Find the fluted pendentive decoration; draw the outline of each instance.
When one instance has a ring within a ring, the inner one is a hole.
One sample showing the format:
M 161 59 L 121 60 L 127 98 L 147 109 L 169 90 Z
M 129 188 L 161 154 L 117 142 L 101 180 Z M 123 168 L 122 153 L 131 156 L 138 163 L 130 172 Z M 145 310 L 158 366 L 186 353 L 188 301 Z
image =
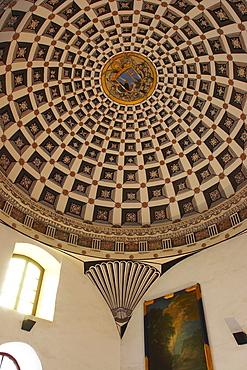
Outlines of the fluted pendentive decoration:
M 123 326 L 128 322 L 134 309 L 142 297 L 155 280 L 160 276 L 159 271 L 154 268 L 139 262 L 125 261 L 113 261 L 108 262 L 104 262 L 91 267 L 86 273 L 90 279 L 98 288 L 110 308 L 117 325 Z

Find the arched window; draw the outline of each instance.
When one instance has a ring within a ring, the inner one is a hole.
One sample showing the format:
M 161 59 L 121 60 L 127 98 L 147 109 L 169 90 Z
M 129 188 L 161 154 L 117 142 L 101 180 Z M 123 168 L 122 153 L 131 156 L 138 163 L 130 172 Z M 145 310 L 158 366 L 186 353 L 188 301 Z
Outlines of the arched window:
M 35 315 L 43 276 L 44 270 L 37 262 L 30 258 L 26 256 L 15 254 L 11 259 L 2 290 L 0 297 L 0 305 L 9 308 L 14 309 L 22 313 L 30 315 Z
M 2 286 L 0 286 L 0 306 L 4 306 L 11 309 L 15 309 L 26 315 L 32 315 L 46 320 L 53 321 L 56 299 L 57 290 L 59 282 L 61 265 L 58 260 L 44 249 L 33 244 L 17 242 L 15 246 L 9 267 L 6 266 L 6 276 Z
M 21 370 L 15 358 L 13 357 L 9 354 L 2 352 L 0 352 L 0 369 L 3 370 Z
M 25 343 L 21 342 L 7 342 L 9 343 L 4 343 L 0 345 L 0 370 L 42 370 L 42 366 L 39 358 L 35 350 L 29 345 Z M 2 359 L 2 364 L 1 362 Z

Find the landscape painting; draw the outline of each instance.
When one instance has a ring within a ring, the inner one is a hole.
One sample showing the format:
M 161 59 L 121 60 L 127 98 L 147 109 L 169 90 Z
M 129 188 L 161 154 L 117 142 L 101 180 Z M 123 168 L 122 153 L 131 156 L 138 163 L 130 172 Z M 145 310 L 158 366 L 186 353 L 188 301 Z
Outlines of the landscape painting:
M 146 370 L 213 370 L 203 310 L 200 288 L 199 284 L 191 287 L 144 303 L 145 350 L 145 356 Z

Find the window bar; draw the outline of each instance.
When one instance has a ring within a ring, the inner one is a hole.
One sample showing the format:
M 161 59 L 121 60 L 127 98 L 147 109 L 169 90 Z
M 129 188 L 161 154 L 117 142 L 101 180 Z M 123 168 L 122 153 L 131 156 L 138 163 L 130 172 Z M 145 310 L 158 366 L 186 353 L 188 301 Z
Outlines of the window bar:
M 13 205 L 11 203 L 7 202 L 4 204 L 3 211 L 3 212 L 9 215 L 11 214 L 13 207 Z
M 172 248 L 171 239 L 163 239 L 162 241 L 162 245 L 163 249 L 171 249 Z
M 210 225 L 208 228 L 210 238 L 211 237 L 218 234 L 218 232 L 216 224 L 212 224 L 214 225 Z
M 97 239 L 93 239 L 92 244 L 92 249 L 98 249 L 99 250 L 101 246 L 101 240 Z
M 195 243 L 195 237 L 194 233 L 190 233 L 190 234 L 185 235 L 186 239 L 186 243 L 187 245 L 190 244 Z
M 32 228 L 34 220 L 33 218 L 28 215 L 26 215 L 23 223 L 25 226 Z
M 240 223 L 241 221 L 238 213 L 237 212 L 233 214 L 230 216 L 230 220 L 233 227 L 234 226 Z
M 115 242 L 115 251 L 119 252 L 123 252 L 124 250 L 124 242 Z
M 56 228 L 53 227 L 48 225 L 46 231 L 46 235 L 51 237 L 54 238 L 55 236 L 55 234 Z

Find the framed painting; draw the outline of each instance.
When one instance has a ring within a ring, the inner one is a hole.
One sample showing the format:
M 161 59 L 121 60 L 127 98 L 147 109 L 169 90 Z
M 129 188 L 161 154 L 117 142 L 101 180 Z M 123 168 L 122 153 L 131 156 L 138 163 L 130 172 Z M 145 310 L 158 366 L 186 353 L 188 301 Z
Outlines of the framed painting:
M 204 315 L 200 288 L 199 284 L 188 288 L 144 303 L 144 318 L 145 340 L 145 358 L 146 370 L 213 370 L 211 357 Z

